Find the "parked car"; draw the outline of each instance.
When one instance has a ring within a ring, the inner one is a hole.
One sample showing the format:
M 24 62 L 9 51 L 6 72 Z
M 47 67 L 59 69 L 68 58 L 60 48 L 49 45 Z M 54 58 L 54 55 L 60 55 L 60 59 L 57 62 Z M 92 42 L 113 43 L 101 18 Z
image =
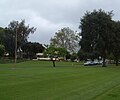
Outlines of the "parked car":
M 93 61 L 86 61 L 84 64 L 84 66 L 93 65 L 94 65 Z
M 94 61 L 90 60 L 87 60 L 84 64 L 84 66 L 94 65 L 98 65 L 102 64 L 102 62 L 104 61 L 95 59 Z

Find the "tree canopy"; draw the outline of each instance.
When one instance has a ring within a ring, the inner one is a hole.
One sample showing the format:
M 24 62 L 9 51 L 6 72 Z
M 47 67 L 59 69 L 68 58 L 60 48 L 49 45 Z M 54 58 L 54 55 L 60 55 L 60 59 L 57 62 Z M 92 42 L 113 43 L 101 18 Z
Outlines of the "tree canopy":
M 56 47 L 52 45 L 49 45 L 49 47 L 48 45 L 44 51 L 44 54 L 49 56 L 50 58 L 51 56 L 58 57 L 66 57 L 67 53 L 67 52 L 66 48 L 60 47 Z
M 107 56 L 107 55 L 110 51 L 112 39 L 111 37 L 112 37 L 114 32 L 113 31 L 113 23 L 112 19 L 113 13 L 111 12 L 104 12 L 106 11 L 99 9 L 101 10 L 96 11 L 95 9 L 93 12 L 86 12 L 84 16 L 81 19 L 79 28 L 81 29 L 81 34 L 82 38 L 79 44 L 80 44 L 81 48 L 84 52 L 91 53 L 95 52 L 99 54 L 103 59 L 103 66 L 107 66 L 105 64 L 105 60 Z
M 56 47 L 60 47 L 68 49 L 66 50 L 70 52 L 75 52 L 76 51 L 76 47 L 78 47 L 78 35 L 72 30 L 68 27 L 66 28 L 67 27 L 63 28 L 57 32 L 56 32 L 54 37 L 50 39 L 52 40 L 49 40 L 52 42 L 50 43 Z
M 14 51 L 15 48 L 15 38 L 17 33 L 17 48 L 20 52 L 22 46 L 26 43 L 27 43 L 27 40 L 30 33 L 34 33 L 36 29 L 36 28 L 28 26 L 30 25 L 25 25 L 25 20 L 20 21 L 22 22 L 16 21 L 9 22 L 11 23 L 8 25 L 9 26 L 5 28 L 6 38 L 5 36 L 6 41 L 5 39 L 6 43 L 6 46 L 10 55 L 13 56 L 14 54 L 15 49 Z

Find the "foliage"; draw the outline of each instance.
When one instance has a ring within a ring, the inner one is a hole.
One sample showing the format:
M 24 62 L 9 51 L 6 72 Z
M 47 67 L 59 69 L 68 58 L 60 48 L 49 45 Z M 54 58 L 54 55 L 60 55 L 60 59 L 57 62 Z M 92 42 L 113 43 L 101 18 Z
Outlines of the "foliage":
M 37 53 L 42 53 L 44 50 L 45 49 L 42 45 L 42 44 L 36 42 L 34 43 L 35 42 L 31 43 L 33 42 L 30 42 L 26 43 L 26 44 L 21 47 L 23 48 L 21 48 L 23 52 L 27 54 L 27 58 L 31 58 L 32 59 L 36 54 Z
M 81 49 L 80 49 L 77 54 L 80 60 L 85 60 L 89 59 L 94 60 L 95 59 L 99 59 L 100 55 L 99 53 L 95 51 L 91 52 L 85 52 Z
M 8 37 L 9 38 L 8 34 L 7 36 L 6 34 L 6 30 L 4 28 L 0 27 L 0 46 L 1 50 L 1 54 L 0 58 L 6 51 L 7 53 L 8 48 L 9 48 L 6 43 L 7 43 L 7 41 L 9 41 Z M 8 42 L 8 44 L 9 43 L 11 42 Z M 11 41 L 12 41 L 12 40 L 11 39 Z M 4 52 L 4 53 L 3 54 L 3 52 Z
M 72 53 L 70 59 L 71 57 L 71 61 L 73 61 L 77 59 L 78 59 L 77 53 Z
M 112 40 L 113 40 L 111 44 L 112 49 L 111 47 L 112 54 L 114 55 L 114 57 L 116 62 L 116 66 L 118 66 L 118 64 L 120 57 L 120 22 L 119 21 L 115 22 L 117 21 L 113 21 L 114 29 L 114 35 L 112 36 Z
M 5 51 L 5 49 L 4 45 L 1 45 L 0 43 L 0 58 L 4 55 Z
M 0 28 L 0 44 L 6 45 L 5 44 L 5 42 L 4 44 L 5 40 L 5 29 L 1 27 Z
M 111 45 L 110 45 L 112 41 L 113 31 L 113 25 L 112 16 L 113 16 L 112 12 L 104 12 L 106 11 L 99 9 L 101 10 L 96 11 L 95 9 L 93 12 L 86 12 L 82 19 L 81 20 L 79 28 L 81 29 L 81 34 L 82 38 L 80 42 L 81 48 L 84 52 L 91 53 L 97 52 L 97 54 L 103 58 L 103 66 L 107 66 L 105 64 L 105 60 L 107 56 L 110 52 Z
M 10 56 L 13 56 L 14 54 L 15 49 L 14 51 L 15 48 L 15 38 L 17 38 L 17 44 L 17 48 L 19 52 L 21 51 L 21 47 L 27 42 L 28 35 L 31 33 L 34 33 L 36 29 L 36 28 L 28 26 L 30 25 L 25 25 L 25 20 L 20 21 L 22 22 L 16 21 L 9 22 L 11 23 L 7 26 L 9 27 L 6 27 L 6 38 L 5 36 L 6 42 L 6 46 L 8 53 L 9 51 Z M 17 37 L 16 36 L 17 33 Z
M 67 51 L 66 56 L 66 61 L 67 59 L 70 60 L 71 59 L 71 55 L 70 52 Z
M 0 64 L 14 64 L 15 61 L 13 59 L 9 59 L 9 57 L 2 57 L 0 60 Z M 24 58 L 20 59 L 17 59 L 17 63 L 19 63 L 24 62 L 29 60 L 27 59 L 22 59 Z
M 66 48 L 59 47 L 55 47 L 52 45 L 51 45 L 47 47 L 44 52 L 45 55 L 57 57 L 65 57 L 67 55 L 67 51 Z
M 56 32 L 54 37 L 50 39 L 52 40 L 49 40 L 52 42 L 50 43 L 56 47 L 59 47 L 62 48 L 60 47 L 65 48 L 68 50 L 66 51 L 72 52 L 76 52 L 76 48 L 78 47 L 78 35 L 72 30 L 68 27 L 66 28 L 67 27 L 63 28 L 57 32 Z
M 82 60 L 86 60 L 88 58 L 88 54 L 81 49 L 80 49 L 77 54 L 79 59 Z

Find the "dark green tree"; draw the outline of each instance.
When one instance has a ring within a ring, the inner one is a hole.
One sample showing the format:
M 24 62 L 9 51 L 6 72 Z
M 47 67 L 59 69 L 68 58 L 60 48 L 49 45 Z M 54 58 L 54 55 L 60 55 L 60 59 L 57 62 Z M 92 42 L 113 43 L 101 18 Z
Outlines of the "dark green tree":
M 5 29 L 1 27 L 0 28 L 0 43 L 3 44 L 4 44 L 5 40 L 4 41 L 5 37 Z
M 11 54 L 12 53 L 8 51 L 10 50 L 10 48 L 12 52 L 13 50 L 14 52 L 14 48 L 12 48 L 13 46 L 13 44 L 12 44 L 14 40 L 12 37 L 12 35 L 10 34 L 8 34 L 8 30 L 7 32 L 6 28 L 2 28 L 1 26 L 0 31 L 0 44 L 4 45 L 5 49 L 5 52 L 8 53 L 9 52 L 10 56 Z M 10 30 L 9 32 L 10 33 Z
M 119 63 L 118 64 L 120 57 L 120 23 L 118 20 L 117 22 L 115 21 L 113 22 L 114 26 L 114 34 L 113 38 L 112 36 L 113 40 L 111 44 L 111 47 L 112 53 L 114 56 L 116 64 L 117 67 Z
M 23 48 L 21 48 L 23 52 L 27 54 L 27 58 L 30 58 L 31 59 L 36 56 L 36 53 L 42 53 L 44 50 L 45 49 L 42 44 L 35 42 L 31 43 L 33 42 L 30 42 L 26 43 L 26 44 L 21 47 Z
M 93 12 L 86 12 L 84 16 L 81 19 L 79 28 L 81 29 L 81 34 L 82 38 L 80 42 L 81 49 L 85 52 L 90 53 L 97 52 L 103 59 L 103 66 L 105 67 L 106 65 L 105 60 L 107 56 L 110 51 L 110 45 L 112 38 L 111 38 L 113 35 L 113 27 L 112 16 L 113 16 L 112 12 L 104 12 L 106 11 L 99 9 L 101 10 L 96 11 L 95 9 Z
M 7 44 L 6 42 L 6 47 L 8 47 L 8 51 L 10 55 L 10 56 L 14 56 L 15 47 L 15 43 L 16 33 L 17 35 L 17 48 L 19 52 L 21 51 L 21 47 L 26 43 L 27 43 L 27 40 L 30 33 L 34 33 L 36 29 L 36 28 L 28 26 L 30 25 L 25 25 L 25 20 L 20 21 L 22 22 L 16 21 L 14 21 L 10 22 L 10 23 L 6 29 L 6 40 Z
M 4 55 L 5 51 L 5 49 L 4 45 L 1 45 L 0 43 L 0 58 Z
M 71 61 L 74 61 L 78 59 L 77 53 L 72 53 L 70 59 L 71 57 Z

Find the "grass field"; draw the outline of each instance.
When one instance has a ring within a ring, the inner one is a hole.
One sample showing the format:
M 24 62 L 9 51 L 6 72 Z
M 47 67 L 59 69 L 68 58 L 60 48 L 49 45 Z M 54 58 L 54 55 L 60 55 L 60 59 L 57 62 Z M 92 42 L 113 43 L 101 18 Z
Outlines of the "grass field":
M 111 66 L 106 68 L 103 68 L 99 66 L 95 67 L 85 67 L 81 64 L 80 63 L 62 62 L 56 62 L 56 66 L 54 69 L 52 66 L 52 62 L 36 61 L 27 61 L 29 62 L 18 63 L 15 69 L 13 64 L 0 64 L 0 100 L 120 100 L 120 68 L 118 67 Z

